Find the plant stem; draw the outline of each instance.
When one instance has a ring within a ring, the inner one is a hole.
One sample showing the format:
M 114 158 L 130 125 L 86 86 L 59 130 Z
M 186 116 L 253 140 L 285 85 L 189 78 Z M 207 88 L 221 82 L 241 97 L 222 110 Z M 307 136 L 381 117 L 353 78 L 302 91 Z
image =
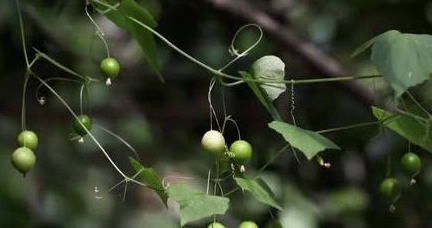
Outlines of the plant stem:
M 50 86 L 42 79 L 38 76 L 30 71 L 29 72 L 30 74 L 38 80 L 48 89 L 54 94 L 65 107 L 73 116 L 78 122 L 96 144 L 101 150 L 111 164 L 116 170 L 123 178 L 129 179 L 120 169 L 114 162 L 102 146 L 89 130 L 79 120 L 77 115 L 62 97 Z
M 259 176 L 268 166 L 270 164 L 284 152 L 289 146 L 291 145 L 287 144 L 276 153 L 264 166 L 262 166 L 254 176 L 252 179 L 254 180 L 259 177 Z M 235 188 L 226 193 L 224 196 L 227 196 L 239 190 L 240 189 L 239 187 L 235 187 Z
M 50 77 L 52 78 L 48 78 L 44 80 L 47 84 L 50 81 L 58 81 L 71 82 L 79 84 L 82 84 L 82 82 L 78 80 L 68 78 L 56 77 Z M 36 90 L 35 96 L 36 94 L 36 99 L 37 101 L 40 97 L 39 98 L 39 93 L 40 89 L 44 86 L 41 82 L 41 84 L 39 84 Z
M 21 34 L 22 44 L 23 52 L 27 68 L 30 68 L 30 65 L 26 48 L 26 43 L 24 29 L 24 25 L 21 12 L 20 9 L 20 5 L 19 0 L 15 0 L 18 13 L 20 26 Z
M 26 94 L 27 87 L 30 76 L 30 73 L 28 69 L 26 73 L 25 72 L 24 81 L 22 95 L 22 100 L 21 117 L 22 131 L 26 130 Z
M 380 75 L 352 76 L 333 78 L 308 79 L 298 80 L 276 80 L 254 79 L 246 79 L 239 77 L 227 74 L 213 68 L 203 63 L 185 52 L 176 46 L 167 39 L 162 35 L 150 27 L 139 21 L 133 17 L 128 16 L 129 19 L 151 32 L 170 47 L 194 63 L 210 72 L 215 75 L 229 79 L 240 81 L 248 81 L 262 83 L 273 83 L 296 84 L 306 84 L 315 83 L 336 82 L 347 81 L 364 79 L 368 79 L 380 77 L 382 76 Z
M 137 159 L 139 159 L 139 157 L 134 147 L 132 146 L 124 139 L 119 135 L 103 127 L 98 125 L 94 125 L 117 139 L 121 142 L 127 147 L 131 150 L 136 158 Z
M 415 104 L 428 116 L 431 117 L 431 114 L 421 105 L 409 91 L 406 91 L 408 95 Z
M 277 152 L 266 164 L 262 166 L 254 176 L 253 179 L 256 179 L 268 166 L 269 165 L 281 155 L 287 148 L 291 146 L 292 145 L 288 144 L 286 145 Z
M 334 132 L 338 131 L 347 130 L 355 128 L 363 127 L 367 126 L 376 125 L 381 123 L 385 121 L 381 120 L 379 121 L 367 122 L 356 124 L 350 125 L 334 128 L 317 131 L 315 132 L 320 134 Z M 387 118 L 386 120 L 388 120 Z

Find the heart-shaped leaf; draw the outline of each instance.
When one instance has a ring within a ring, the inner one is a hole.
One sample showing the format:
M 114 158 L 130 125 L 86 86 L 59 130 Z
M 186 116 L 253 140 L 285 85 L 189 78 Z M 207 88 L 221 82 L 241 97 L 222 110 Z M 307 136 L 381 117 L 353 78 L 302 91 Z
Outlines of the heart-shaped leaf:
M 270 55 L 271 56 L 266 56 L 262 57 L 254 62 L 251 67 L 251 72 L 252 76 L 256 79 L 263 80 L 272 80 L 279 81 L 284 80 L 285 72 L 285 65 L 283 61 L 278 57 Z M 286 90 L 286 85 L 283 83 L 261 83 L 260 86 L 267 94 L 270 100 L 273 101 L 282 93 Z
M 330 140 L 318 133 L 308 130 L 286 123 L 278 121 L 274 121 L 269 123 L 269 127 L 280 133 L 289 144 L 300 151 L 310 160 L 319 152 L 328 149 L 333 149 L 340 150 L 340 147 L 338 146 Z
M 249 192 L 259 201 L 263 203 L 273 207 L 279 210 L 283 210 L 283 208 L 277 203 L 275 199 L 274 194 L 268 185 L 261 179 L 251 180 L 253 179 L 239 178 L 238 177 L 234 179 L 240 187 L 245 190 Z
M 427 80 L 428 80 L 432 73 L 432 35 L 415 34 L 401 33 L 395 30 L 391 30 L 377 36 L 366 43 L 356 50 L 355 54 L 357 54 L 372 46 L 371 60 L 377 67 L 380 73 L 390 85 L 394 92 L 396 97 L 400 97 L 406 90 Z
M 166 206 L 167 206 L 168 195 L 165 189 L 161 180 L 157 174 L 154 169 L 150 168 L 143 167 L 140 163 L 131 157 L 129 158 L 131 163 L 131 164 L 135 170 L 135 171 L 139 172 L 139 176 L 142 181 L 150 188 L 154 190 L 159 196 Z
M 170 187 L 168 191 L 169 197 L 173 199 L 178 203 L 180 207 L 180 211 L 181 225 L 182 226 L 189 222 L 198 220 L 214 215 L 224 215 L 229 206 L 229 199 L 225 197 L 215 196 L 209 195 L 191 188 L 186 185 L 178 184 Z
M 432 140 L 430 136 L 430 132 L 432 132 L 432 125 L 423 124 L 413 117 L 404 115 L 396 115 L 391 113 L 387 111 L 376 107 L 372 107 L 372 111 L 374 116 L 379 120 L 383 121 L 383 125 L 394 131 L 412 143 L 421 147 L 430 152 L 432 152 Z M 415 116 L 416 114 L 411 113 Z

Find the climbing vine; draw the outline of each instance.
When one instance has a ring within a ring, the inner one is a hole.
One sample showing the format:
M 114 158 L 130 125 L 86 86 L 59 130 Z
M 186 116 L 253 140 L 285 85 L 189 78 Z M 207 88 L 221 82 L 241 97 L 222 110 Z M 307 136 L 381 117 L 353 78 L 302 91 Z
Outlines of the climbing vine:
M 316 160 L 318 165 L 330 168 L 332 162 L 324 160 L 321 154 L 331 150 L 344 150 L 325 136 L 326 133 L 343 131 L 370 126 L 383 126 L 397 133 L 407 140 L 408 145 L 414 144 L 427 151 L 432 152 L 432 140 L 430 136 L 431 122 L 431 113 L 411 94 L 410 89 L 428 80 L 432 72 L 432 36 L 389 31 L 375 37 L 354 51 L 353 58 L 371 48 L 371 60 L 378 70 L 379 75 L 348 76 L 333 78 L 304 79 L 300 80 L 287 79 L 285 63 L 278 57 L 273 55 L 264 56 L 256 60 L 249 69 L 238 70 L 238 75 L 227 74 L 225 69 L 232 68 L 239 59 L 247 57 L 260 42 L 264 34 L 259 25 L 249 24 L 242 27 L 234 34 L 229 50 L 232 56 L 223 67 L 217 69 L 205 64 L 182 50 L 156 31 L 157 23 L 146 9 L 132 0 L 87 0 L 83 13 L 95 30 L 95 34 L 102 42 L 106 51 L 106 58 L 100 60 L 100 70 L 103 78 L 91 77 L 77 72 L 35 47 L 29 50 L 27 48 L 19 0 L 15 0 L 21 31 L 22 44 L 26 70 L 23 78 L 22 107 L 21 119 L 22 129 L 17 137 L 18 147 L 12 154 L 12 165 L 25 176 L 35 167 L 37 159 L 34 153 L 38 146 L 38 135 L 27 127 L 26 120 L 27 85 L 31 79 L 37 81 L 36 100 L 43 106 L 47 99 L 39 94 L 40 88 L 45 88 L 57 98 L 73 118 L 74 133 L 70 139 L 80 142 L 87 140 L 94 142 L 110 164 L 123 179 L 109 190 L 131 183 L 150 189 L 158 195 L 164 205 L 168 208 L 168 198 L 176 201 L 180 208 L 179 213 L 182 226 L 193 221 L 210 218 L 209 228 L 223 228 L 220 218 L 228 211 L 231 194 L 238 191 L 247 192 L 258 201 L 276 210 L 283 210 L 267 183 L 259 175 L 285 151 L 299 152 L 308 160 Z M 210 74 L 208 92 L 209 122 L 208 131 L 204 132 L 200 143 L 203 151 L 215 164 L 208 170 L 207 189 L 204 193 L 185 184 L 171 184 L 157 174 L 153 168 L 141 166 L 135 149 L 119 135 L 93 122 L 92 117 L 83 107 L 85 102 L 84 97 L 95 83 L 104 83 L 108 86 L 122 81 L 121 63 L 112 56 L 102 28 L 93 18 L 94 13 L 103 15 L 120 27 L 126 30 L 139 44 L 148 65 L 161 82 L 166 81 L 160 72 L 155 39 L 158 39 L 200 68 L 205 69 Z M 357 123 L 317 131 L 304 129 L 295 121 L 295 87 L 306 84 L 340 82 L 356 80 L 372 80 L 376 78 L 383 78 L 393 91 L 394 107 L 371 107 L 371 112 L 378 120 L 371 122 Z M 242 137 L 241 130 L 235 119 L 228 115 L 225 105 L 227 101 L 223 100 L 223 116 L 216 112 L 212 102 L 213 87 L 218 86 L 232 89 L 245 82 L 273 119 L 267 126 L 282 136 L 287 143 L 252 176 L 248 172 L 248 163 L 254 155 L 253 142 Z M 92 131 L 93 127 L 98 127 L 127 146 L 136 157 L 130 157 L 130 162 L 136 173 L 130 175 L 125 173 L 113 160 Z M 386 177 L 377 189 L 388 202 L 392 211 L 396 210 L 395 204 L 402 194 L 402 186 L 389 170 Z M 63 81 L 79 85 L 79 95 L 80 105 L 78 113 L 58 94 L 51 84 L 56 81 Z M 420 156 L 409 149 L 400 161 L 401 169 L 411 181 L 411 185 L 415 184 L 415 178 L 421 170 L 421 161 Z M 290 110 L 291 122 L 285 121 L 273 103 L 281 94 L 287 91 L 291 93 Z M 43 60 L 64 72 L 68 76 L 45 78 L 38 75 L 33 66 Z M 241 51 L 236 47 L 237 36 L 246 29 L 254 29 L 260 35 L 252 45 Z M 238 139 L 230 143 L 225 140 L 224 133 L 229 124 L 237 130 Z M 221 183 L 228 180 L 234 181 L 237 186 L 232 189 L 225 189 Z M 253 221 L 244 221 L 239 228 L 251 228 L 258 227 Z M 282 227 L 269 209 L 270 216 L 275 220 L 275 227 Z

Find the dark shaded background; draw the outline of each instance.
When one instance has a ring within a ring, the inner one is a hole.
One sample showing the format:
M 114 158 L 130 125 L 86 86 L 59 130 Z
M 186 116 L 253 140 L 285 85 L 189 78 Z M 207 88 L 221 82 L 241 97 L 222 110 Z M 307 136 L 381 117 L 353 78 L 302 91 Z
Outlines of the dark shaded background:
M 130 184 L 123 202 L 123 186 L 107 194 L 107 190 L 121 179 L 102 154 L 88 138 L 84 144 L 70 141 L 72 117 L 61 104 L 45 89 L 40 93 L 47 98 L 47 104 L 41 107 L 35 99 L 36 80 L 31 81 L 28 92 L 27 126 L 38 133 L 41 143 L 36 151 L 38 164 L 25 180 L 10 164 L 10 155 L 17 145 L 16 136 L 20 130 L 21 98 L 24 66 L 17 13 L 13 1 L 0 0 L 0 217 L 0 227 L 161 227 L 165 228 L 180 227 L 173 204 L 168 211 L 150 190 Z M 417 0 L 367 0 L 355 1 L 333 0 L 323 1 L 313 0 L 233 1 L 225 7 L 224 1 L 210 0 L 200 1 L 153 0 L 138 2 L 148 7 L 159 21 L 158 31 L 182 49 L 217 69 L 232 59 L 227 50 L 233 35 L 240 26 L 253 22 L 254 15 L 266 15 L 282 29 L 277 33 L 266 30 L 260 46 L 227 71 L 234 74 L 239 70 L 247 70 L 254 60 L 264 55 L 272 54 L 281 57 L 286 63 L 287 78 L 301 79 L 348 75 L 369 75 L 377 73 L 364 54 L 354 60 L 348 57 L 356 47 L 379 33 L 392 29 L 413 33 L 431 33 L 432 2 Z M 122 71 L 114 86 L 92 85 L 85 111 L 94 118 L 94 122 L 120 134 L 138 150 L 142 164 L 153 167 L 170 183 L 183 182 L 205 188 L 207 171 L 212 162 L 200 153 L 200 138 L 209 127 L 207 93 L 210 75 L 158 41 L 161 66 L 166 83 L 161 84 L 145 65 L 138 45 L 123 31 L 96 13 L 95 19 L 105 31 L 112 54 L 121 62 Z M 378 126 L 325 134 L 344 149 L 340 152 L 323 153 L 324 158 L 332 163 L 331 169 L 325 169 L 301 156 L 298 163 L 291 151 L 285 153 L 262 174 L 284 206 L 284 212 L 272 211 L 286 228 L 345 227 L 353 228 L 374 227 L 432 227 L 431 212 L 432 172 L 429 153 L 419 148 L 413 147 L 423 159 L 424 168 L 415 187 L 406 188 L 395 213 L 388 213 L 388 205 L 378 197 L 377 188 L 381 179 L 385 177 L 387 156 L 391 154 L 392 174 L 408 186 L 408 180 L 399 171 L 398 160 L 407 149 L 407 142 L 390 131 L 380 131 Z M 98 63 L 105 55 L 102 44 L 94 35 L 94 30 L 84 13 L 84 1 L 46 1 L 21 1 L 29 53 L 32 57 L 34 46 L 75 70 L 99 78 Z M 298 86 L 294 88 L 295 116 L 298 124 L 304 128 L 316 130 L 373 120 L 369 107 L 374 103 L 383 106 L 389 102 L 389 92 L 381 80 L 366 80 L 355 83 L 333 83 Z M 224 89 L 228 113 L 239 123 L 242 136 L 254 146 L 254 159 L 246 169 L 251 175 L 268 161 L 273 154 L 285 144 L 282 138 L 266 127 L 271 118 L 246 85 Z M 237 226 L 241 220 L 253 220 L 265 228 L 271 220 L 267 207 L 246 196 L 238 193 L 233 195 L 229 212 L 221 219 L 229 228 Z M 121 168 L 132 174 L 127 158 L 131 155 L 125 146 L 95 127 L 93 131 Z M 52 83 L 75 110 L 79 109 L 79 87 L 66 83 Z M 67 75 L 45 61 L 39 61 L 34 70 L 44 78 Z M 289 90 L 276 101 L 277 106 L 286 120 L 290 121 L 291 96 Z M 215 87 L 213 103 L 222 116 L 221 87 Z M 249 30 L 240 37 L 239 44 L 245 46 L 257 35 Z M 305 44 L 313 45 L 314 56 L 307 56 L 298 49 Z M 226 135 L 228 143 L 236 139 L 236 130 L 230 126 Z M 431 98 L 426 88 L 418 92 L 422 99 Z M 326 67 L 335 63 L 338 71 L 331 75 Z M 207 220 L 187 227 L 206 227 Z M 279 33 L 289 34 L 289 41 Z M 237 5 L 247 13 L 239 11 Z

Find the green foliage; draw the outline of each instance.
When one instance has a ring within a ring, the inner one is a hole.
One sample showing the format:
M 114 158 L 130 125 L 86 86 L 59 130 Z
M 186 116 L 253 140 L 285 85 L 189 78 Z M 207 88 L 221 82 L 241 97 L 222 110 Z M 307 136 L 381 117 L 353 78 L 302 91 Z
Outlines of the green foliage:
M 419 84 L 429 79 L 432 72 L 432 36 L 428 35 L 402 33 L 395 30 L 391 30 L 376 37 L 361 46 L 354 54 L 357 54 L 372 46 L 371 59 L 385 79 L 391 86 L 397 98 L 401 96 L 405 91 L 411 87 Z
M 229 206 L 229 199 L 225 197 L 215 196 L 209 195 L 191 188 L 186 185 L 179 184 L 171 186 L 168 190 L 169 197 L 173 199 L 178 203 L 180 207 L 180 211 L 181 225 L 182 226 L 189 222 L 198 220 L 214 215 L 221 215 L 225 213 Z
M 152 33 L 146 30 L 144 30 L 137 24 L 129 19 L 128 17 L 132 17 L 150 27 L 155 28 L 157 24 L 152 15 L 144 8 L 138 4 L 133 0 L 122 0 L 116 10 L 110 9 L 108 7 L 98 3 L 98 8 L 101 10 L 109 10 L 109 12 L 104 15 L 118 26 L 125 29 L 136 39 L 140 46 L 147 60 L 149 67 L 158 75 L 160 80 L 164 83 L 164 80 L 161 74 L 159 69 L 159 65 L 157 55 L 157 47 Z M 108 3 L 114 5 L 116 1 L 113 0 L 109 0 Z
M 274 194 L 268 185 L 261 179 L 255 179 L 257 180 L 236 177 L 238 178 L 235 178 L 236 183 L 244 190 L 248 191 L 249 192 L 259 201 L 270 206 L 275 208 L 279 210 L 283 210 L 282 206 L 279 205 L 276 200 Z
M 387 111 L 376 107 L 372 107 L 373 114 L 378 120 L 382 121 L 382 125 L 394 131 L 412 143 L 417 145 L 421 147 L 430 152 L 432 152 L 432 139 L 430 139 L 429 134 L 431 130 L 431 126 L 419 122 L 419 120 L 411 116 L 401 115 L 396 115 L 391 113 Z
M 255 61 L 248 72 L 239 72 L 241 78 L 224 73 L 226 68 L 249 52 L 238 54 L 234 47 L 236 32 L 229 52 L 237 56 L 221 69 L 217 70 L 205 64 L 184 52 L 153 29 L 158 25 L 150 13 L 133 0 L 98 0 L 91 3 L 104 15 L 120 27 L 128 31 L 138 42 L 148 62 L 149 66 L 163 81 L 158 64 L 156 45 L 153 36 L 155 35 L 172 48 L 194 63 L 210 72 L 214 78 L 224 86 L 233 86 L 246 82 L 274 120 L 268 126 L 282 135 L 289 145 L 299 150 L 310 160 L 320 152 L 329 149 L 340 150 L 339 146 L 318 133 L 283 122 L 281 117 L 273 103 L 286 90 L 285 65 L 281 59 L 275 56 L 265 56 Z M 409 88 L 419 84 L 428 79 L 432 71 L 432 37 L 427 35 L 403 34 L 397 31 L 390 31 L 376 37 L 363 45 L 353 54 L 356 55 L 372 46 L 372 60 L 380 72 L 391 86 L 397 99 Z M 166 187 L 153 168 L 143 167 L 136 159 L 130 158 L 131 165 L 138 173 L 132 177 L 127 176 L 114 162 L 93 134 L 89 133 L 93 122 L 88 116 L 80 115 L 74 122 L 75 131 L 82 136 L 88 133 L 108 159 L 111 164 L 124 179 L 121 183 L 130 181 L 147 187 L 155 191 L 166 206 L 169 198 L 179 203 L 181 225 L 211 216 L 225 214 L 229 206 L 229 198 L 201 192 L 182 184 Z M 221 132 L 212 130 L 205 134 L 201 142 L 204 150 L 212 154 L 221 161 L 215 163 L 230 171 L 229 166 L 233 160 L 238 164 L 243 164 L 249 161 L 252 155 L 252 146 L 244 140 L 238 140 L 231 145 L 229 154 L 226 150 L 226 143 L 223 135 L 227 121 L 233 121 L 240 137 L 240 129 L 236 122 L 226 113 L 225 100 L 223 100 L 225 119 Z M 429 140 L 430 123 L 429 116 L 425 117 L 410 113 L 395 116 L 386 111 L 373 107 L 374 115 L 387 126 L 412 142 L 425 148 L 432 152 L 432 146 Z M 88 89 L 91 82 L 98 82 L 100 80 L 81 75 L 64 66 L 47 55 L 37 50 L 38 56 L 30 62 L 26 50 L 25 37 L 21 14 L 19 14 L 27 72 L 25 76 L 33 76 L 59 99 L 72 115 L 76 117 L 76 113 L 58 93 L 46 83 L 51 79 L 43 79 L 34 73 L 31 66 L 41 57 L 60 69 L 83 80 L 62 80 L 82 83 L 80 97 L 81 113 L 83 109 L 83 95 Z M 282 211 L 282 206 L 277 201 L 275 195 L 263 179 L 252 179 L 233 177 L 238 186 L 231 193 L 239 189 L 249 192 L 256 200 L 262 203 L 263 208 L 270 206 Z M 289 194 L 293 203 L 284 203 L 296 224 L 312 227 L 318 226 L 318 218 L 315 206 L 299 193 L 294 195 L 292 190 Z M 361 211 L 367 202 L 363 193 L 356 191 L 347 191 L 328 197 L 336 211 Z M 27 148 L 19 148 L 12 154 L 12 162 L 15 168 L 24 174 L 32 168 L 36 161 L 33 151 Z M 389 178 L 381 182 L 380 193 L 391 202 L 395 202 L 400 196 L 401 188 L 397 179 Z M 119 63 L 110 57 L 101 62 L 101 72 L 110 79 L 116 77 L 120 69 Z M 413 177 L 418 174 L 421 164 L 419 158 L 412 155 L 409 159 L 403 158 L 401 165 L 404 172 Z M 293 81 L 291 85 L 321 82 L 353 80 L 375 77 L 375 75 L 353 77 L 342 77 L 338 79 L 313 79 Z M 222 177 L 216 167 L 216 178 L 207 180 L 209 184 L 212 179 L 223 193 L 221 182 L 233 176 Z M 102 31 L 88 13 L 86 5 L 86 14 L 98 30 L 97 34 L 103 40 L 109 57 L 109 47 L 102 35 Z M 30 143 L 20 136 L 18 140 L 21 145 L 36 149 L 37 142 Z M 25 129 L 25 100 L 27 80 L 24 84 L 22 120 Z M 137 152 L 130 144 L 113 132 L 105 130 L 122 142 L 134 152 Z M 240 224 L 241 228 L 252 228 L 258 226 L 253 222 L 247 221 Z M 212 117 L 219 117 L 213 109 L 210 96 L 213 83 L 208 94 Z M 345 127 L 329 129 L 335 131 L 367 125 L 358 124 Z M 259 170 L 258 176 L 277 157 L 274 157 Z M 234 80 L 232 83 L 224 83 L 224 79 Z M 277 221 L 273 226 L 282 227 Z M 142 182 L 135 180 L 138 175 Z M 281 154 L 288 145 L 277 154 Z M 211 169 L 207 178 L 211 178 Z M 231 175 L 237 175 L 236 169 Z M 225 227 L 218 223 L 212 224 Z M 262 33 L 256 43 L 260 41 Z M 249 48 L 254 49 L 255 44 Z
M 263 80 L 272 80 L 279 81 L 284 80 L 285 72 L 285 65 L 283 61 L 279 57 L 273 56 L 265 56 L 255 61 L 251 67 L 251 71 L 252 76 L 256 79 Z M 286 85 L 283 83 L 263 83 L 259 85 L 266 93 L 271 102 L 278 98 L 280 94 L 286 90 Z
M 168 195 L 165 188 L 164 187 L 162 181 L 154 170 L 155 169 L 143 167 L 140 163 L 133 158 L 129 157 L 131 163 L 135 171 L 139 172 L 139 176 L 142 181 L 150 188 L 154 190 L 159 196 L 165 205 L 166 207 L 167 205 Z
M 254 77 L 249 73 L 244 71 L 240 71 L 239 73 L 242 77 L 242 78 L 246 80 L 247 83 L 254 93 L 257 98 L 259 99 L 262 104 L 272 116 L 273 120 L 282 120 L 278 112 L 274 106 L 272 102 L 267 95 L 265 91 L 263 91 L 258 85 L 257 87 L 257 83 L 250 81 Z
M 327 149 L 331 149 L 340 150 L 340 147 L 331 141 L 320 134 L 312 131 L 303 129 L 299 127 L 286 123 L 278 121 L 274 121 L 269 123 L 269 127 L 281 134 L 288 143 L 293 147 L 299 149 L 310 161 L 317 153 Z

